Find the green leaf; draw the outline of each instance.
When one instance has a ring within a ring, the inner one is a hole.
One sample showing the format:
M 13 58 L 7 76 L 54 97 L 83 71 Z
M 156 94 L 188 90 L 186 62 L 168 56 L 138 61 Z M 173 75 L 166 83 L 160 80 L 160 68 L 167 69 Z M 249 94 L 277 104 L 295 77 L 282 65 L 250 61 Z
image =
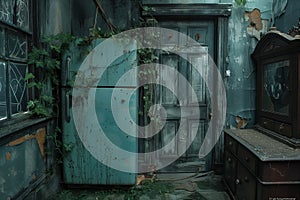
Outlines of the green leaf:
M 31 64 L 35 64 L 37 68 L 38 67 L 40 68 L 44 67 L 44 62 L 42 61 L 37 61 Z
M 37 83 L 35 82 L 31 82 L 29 83 L 28 83 L 27 87 L 30 88 L 37 86 Z
M 26 81 L 30 79 L 34 79 L 35 78 L 34 74 L 30 73 L 27 73 L 25 76 L 24 80 Z
M 54 102 L 55 99 L 51 96 L 47 95 L 41 95 L 40 98 L 41 100 L 47 103 L 51 103 L 50 104 Z

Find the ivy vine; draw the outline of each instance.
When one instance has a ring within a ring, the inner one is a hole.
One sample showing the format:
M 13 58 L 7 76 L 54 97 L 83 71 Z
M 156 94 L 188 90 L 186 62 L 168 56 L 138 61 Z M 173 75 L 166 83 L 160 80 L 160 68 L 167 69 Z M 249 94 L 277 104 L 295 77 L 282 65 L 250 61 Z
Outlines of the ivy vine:
M 70 143 L 63 143 L 61 140 L 61 131 L 58 125 L 59 123 L 60 90 L 59 88 L 61 84 L 61 75 L 62 57 L 71 44 L 77 45 L 82 53 L 89 54 L 89 48 L 80 48 L 83 47 L 89 47 L 95 39 L 103 38 L 107 38 L 118 33 L 117 28 L 108 32 L 104 31 L 100 28 L 92 28 L 89 35 L 84 37 L 76 37 L 70 34 L 60 34 L 42 37 L 43 38 L 39 47 L 33 47 L 31 52 L 28 56 L 28 63 L 33 66 L 34 71 L 26 74 L 25 79 L 29 88 L 33 91 L 36 98 L 34 98 L 27 103 L 27 109 L 32 117 L 46 117 L 56 119 L 55 132 L 47 137 L 53 141 L 60 156 L 57 161 L 60 163 L 64 154 L 71 151 L 74 145 Z M 148 84 L 141 87 L 142 94 L 141 98 L 143 106 L 138 113 L 146 120 L 150 118 L 144 113 L 148 113 L 151 106 L 157 102 L 156 91 L 156 86 L 152 84 Z M 139 65 L 147 64 L 157 62 L 159 58 L 157 56 L 154 49 L 141 49 L 137 50 L 138 62 Z M 145 78 L 149 78 L 156 79 L 158 73 L 154 70 L 146 67 L 140 67 L 138 77 L 141 80 Z M 142 19 L 140 21 L 139 27 L 153 26 L 157 23 L 155 19 L 146 20 Z
M 35 66 L 35 74 L 31 72 L 26 74 L 25 81 L 28 81 L 28 88 L 32 88 L 32 90 L 37 92 L 36 98 L 28 102 L 27 108 L 31 115 L 35 117 L 57 117 L 59 108 L 57 96 L 58 98 L 59 96 L 60 73 L 61 67 L 61 56 L 64 51 L 69 47 L 69 44 L 75 40 L 75 37 L 69 34 L 60 34 L 53 36 L 47 36 L 42 39 L 41 47 L 33 47 L 32 51 L 28 56 L 28 63 Z

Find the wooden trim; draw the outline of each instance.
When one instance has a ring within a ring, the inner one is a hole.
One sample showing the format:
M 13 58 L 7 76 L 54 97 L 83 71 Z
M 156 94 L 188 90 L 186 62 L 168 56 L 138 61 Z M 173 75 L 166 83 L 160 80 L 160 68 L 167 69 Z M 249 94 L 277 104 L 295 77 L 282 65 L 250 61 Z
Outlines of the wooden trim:
M 300 76 L 300 68 L 299 70 L 300 62 L 300 54 L 298 54 L 297 57 L 298 57 L 297 61 L 297 65 L 295 66 L 298 66 L 296 70 L 296 72 L 298 79 L 298 84 L 296 84 L 296 86 L 295 90 L 297 94 L 296 96 L 297 96 L 296 98 L 297 102 L 300 102 L 300 80 L 299 82 Z M 296 138 L 300 138 L 300 122 L 296 120 L 295 122 L 296 126 L 296 132 L 294 133 Z M 296 119 L 300 120 L 300 103 L 297 103 L 295 107 L 295 108 L 297 111 L 297 115 Z
M 231 15 L 232 8 L 232 4 L 150 4 L 146 6 L 150 9 L 142 11 L 142 16 L 179 16 L 177 15 L 184 16 L 211 16 L 209 17 L 216 16 L 223 16 L 227 17 Z
M 26 135 L 27 134 L 31 134 L 32 131 L 46 126 L 49 121 L 50 123 L 51 119 L 52 118 L 40 118 L 32 119 L 28 118 L 28 114 L 22 118 L 13 120 L 9 120 L 9 123 L 14 125 L 6 125 L 1 127 L 0 130 L 0 146 L 8 143 L 21 137 Z

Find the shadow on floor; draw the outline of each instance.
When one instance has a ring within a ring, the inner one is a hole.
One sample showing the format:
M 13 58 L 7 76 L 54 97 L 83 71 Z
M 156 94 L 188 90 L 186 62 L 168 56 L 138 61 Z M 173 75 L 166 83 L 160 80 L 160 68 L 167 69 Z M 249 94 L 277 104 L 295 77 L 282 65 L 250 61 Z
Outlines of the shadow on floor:
M 212 173 L 186 174 L 158 174 L 155 180 L 143 178 L 140 181 L 140 185 L 125 189 L 120 189 L 92 190 L 63 190 L 54 197 L 55 200 L 230 200 L 222 181 L 222 177 L 211 172 Z

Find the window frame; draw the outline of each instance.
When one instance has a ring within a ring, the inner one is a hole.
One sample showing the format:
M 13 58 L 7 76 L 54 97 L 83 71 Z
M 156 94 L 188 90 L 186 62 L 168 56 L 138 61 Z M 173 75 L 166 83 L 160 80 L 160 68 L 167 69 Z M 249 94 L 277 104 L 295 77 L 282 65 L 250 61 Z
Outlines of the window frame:
M 17 25 L 16 16 L 17 16 L 16 9 L 14 9 L 13 18 L 13 24 L 6 21 L 0 20 L 0 30 L 4 32 L 3 44 L 5 49 L 4 54 L 0 54 L 0 62 L 5 63 L 4 67 L 5 77 L 5 84 L 6 84 L 4 88 L 6 96 L 5 99 L 6 111 L 6 115 L 0 118 L 0 125 L 3 126 L 12 124 L 29 117 L 26 107 L 26 105 L 29 100 L 34 98 L 34 90 L 27 87 L 27 84 L 23 76 L 24 86 L 23 87 L 27 97 L 25 99 L 22 105 L 24 109 L 20 112 L 12 112 L 12 104 L 11 97 L 10 74 L 10 70 L 13 68 L 8 64 L 12 63 L 18 65 L 26 65 L 26 70 L 25 74 L 29 72 L 34 73 L 34 67 L 28 64 L 28 55 L 32 48 L 32 46 L 37 44 L 38 39 L 37 16 L 37 9 L 38 5 L 36 0 L 28 0 L 28 14 L 29 12 L 28 31 Z M 9 38 L 9 33 L 11 33 L 13 32 L 19 37 L 23 37 L 27 43 L 26 49 L 26 53 L 24 58 L 20 58 L 14 57 L 9 56 L 8 42 Z M 14 1 L 17 2 L 17 0 Z

